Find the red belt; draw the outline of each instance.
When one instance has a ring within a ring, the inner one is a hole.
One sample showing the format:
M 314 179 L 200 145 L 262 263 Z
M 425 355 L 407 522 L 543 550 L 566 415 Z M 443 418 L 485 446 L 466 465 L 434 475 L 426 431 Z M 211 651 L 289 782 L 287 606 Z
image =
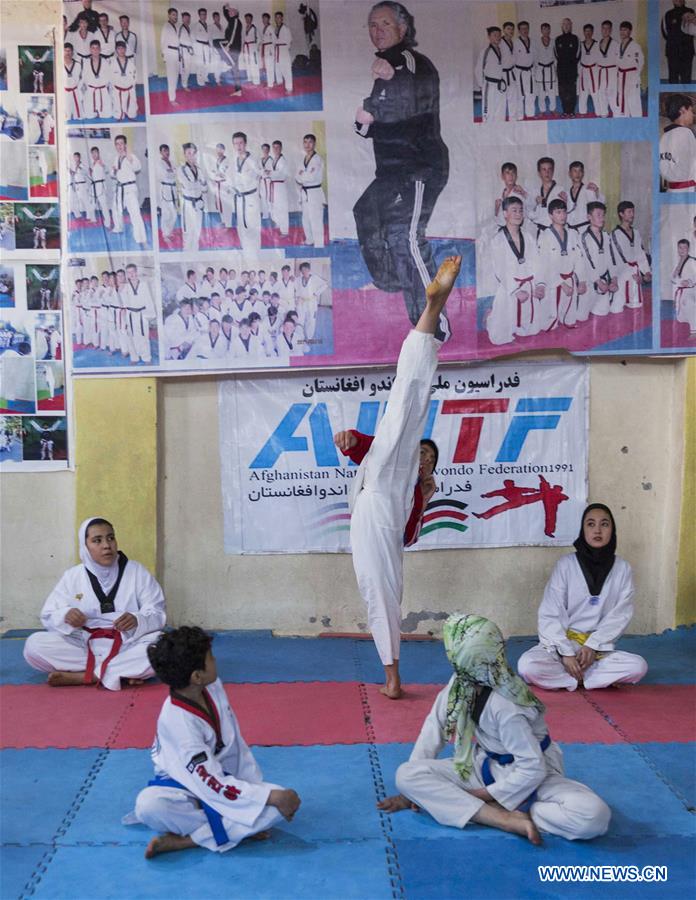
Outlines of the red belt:
M 72 94 L 73 101 L 75 107 L 76 117 L 81 118 L 79 105 L 78 101 L 77 96 L 78 87 L 66 87 L 66 90 Z
M 668 188 L 672 190 L 685 188 L 696 187 L 696 181 L 692 180 L 676 182 L 667 182 Z
M 628 68 L 626 69 L 618 67 L 618 74 L 622 76 L 621 83 L 621 113 L 623 114 L 625 110 L 625 99 L 626 77 L 629 72 L 637 71 L 637 67 Z
M 112 646 L 111 650 L 102 664 L 98 680 L 102 681 L 107 667 L 109 663 L 120 651 L 123 641 L 122 633 L 117 630 L 112 628 L 90 628 L 83 626 L 84 630 L 90 633 L 87 643 L 87 661 L 84 679 L 84 682 L 88 684 L 92 683 L 94 677 L 95 663 L 95 657 L 90 645 L 92 640 L 105 638 L 112 640 Z
M 585 70 L 589 70 L 589 74 L 591 79 L 591 93 L 594 94 L 596 90 L 595 85 L 595 81 L 594 72 L 595 64 L 588 66 L 584 64 L 581 64 L 582 69 L 581 74 L 581 85 L 583 90 L 585 90 L 584 84 L 584 80 Z

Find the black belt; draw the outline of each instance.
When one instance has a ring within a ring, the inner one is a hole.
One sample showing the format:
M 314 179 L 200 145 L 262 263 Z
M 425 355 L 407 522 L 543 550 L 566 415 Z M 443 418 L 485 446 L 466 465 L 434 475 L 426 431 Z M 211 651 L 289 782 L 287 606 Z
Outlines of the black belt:
M 176 50 L 178 52 L 180 48 L 171 45 L 167 45 L 167 48 L 170 49 Z
M 523 71 L 531 71 L 532 67 L 533 66 L 521 66 L 517 65 L 516 68 Z

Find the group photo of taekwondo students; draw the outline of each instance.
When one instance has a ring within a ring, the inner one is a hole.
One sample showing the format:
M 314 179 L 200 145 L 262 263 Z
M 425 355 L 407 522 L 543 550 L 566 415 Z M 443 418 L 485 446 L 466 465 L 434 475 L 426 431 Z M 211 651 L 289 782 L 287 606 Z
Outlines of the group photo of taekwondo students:
M 68 132 L 66 170 L 68 194 L 68 248 L 71 253 L 90 252 L 119 252 L 152 249 L 150 192 L 148 166 L 147 136 L 144 128 L 112 126 L 102 129 L 78 128 L 70 125 Z
M 242 126 L 243 130 L 232 130 L 220 124 L 203 123 L 185 128 L 192 139 L 181 143 L 181 125 L 160 128 L 154 133 L 159 155 L 156 164 L 160 250 L 174 252 L 241 248 L 244 253 L 252 256 L 262 249 L 291 246 L 322 249 L 328 241 L 327 177 L 322 139 L 298 122 L 284 124 L 279 130 L 274 123 L 259 121 Z
M 159 361 L 157 295 L 154 279 L 154 266 L 151 258 L 96 255 L 87 258 L 79 257 L 68 260 L 67 277 L 71 315 L 74 365 L 78 367 L 103 368 L 140 365 L 156 365 Z
M 516 7 L 528 13 L 531 20 L 488 22 L 476 35 L 476 45 L 474 121 L 495 122 L 584 117 L 641 117 L 647 114 L 647 91 L 642 88 L 642 75 L 646 67 L 646 50 L 634 33 L 634 22 L 622 15 L 622 10 L 635 12 L 635 5 L 615 2 L 611 9 L 612 18 L 596 22 L 591 14 L 580 21 L 566 17 L 560 18 L 559 10 L 528 3 L 518 3 Z
M 247 268 L 246 259 L 240 255 L 231 267 L 217 267 L 186 263 L 165 263 L 161 265 L 165 350 L 165 359 L 182 362 L 187 367 L 274 367 L 290 365 L 290 358 L 326 353 L 331 340 L 332 318 L 330 279 L 330 261 L 326 259 L 300 259 L 290 264 L 279 257 L 273 264 L 274 268 L 262 268 L 269 263 L 253 263 L 259 268 Z
M 103 122 L 145 121 L 143 73 L 143 49 L 140 23 L 131 22 L 132 4 L 127 4 L 127 9 L 112 15 L 114 4 L 109 4 L 109 11 L 101 4 L 96 9 L 90 0 L 83 0 L 81 8 L 71 23 L 64 18 L 63 53 L 63 81 L 65 105 L 69 122 L 99 124 Z M 132 30 L 131 24 L 139 30 Z
M 566 166 L 550 156 L 537 157 L 535 166 L 531 156 L 539 148 L 528 148 L 526 164 L 506 160 L 500 166 L 495 195 L 480 193 L 484 211 L 481 222 L 478 291 L 481 298 L 494 294 L 482 307 L 484 328 L 478 335 L 486 344 L 503 345 L 521 338 L 553 335 L 551 340 L 558 341 L 558 329 L 577 329 L 589 321 L 588 346 L 602 342 L 600 333 L 614 315 L 641 311 L 647 316 L 651 304 L 650 203 L 638 188 L 638 171 L 632 172 L 636 187 L 610 205 L 596 174 L 583 160 L 571 158 Z M 600 170 L 596 144 L 583 147 L 594 160 L 591 167 Z M 582 149 L 582 145 L 564 148 L 564 156 Z M 649 166 L 649 146 L 641 166 L 647 171 Z M 492 170 L 486 168 L 486 190 L 492 181 Z M 638 326 L 632 319 L 625 324 L 628 331 Z
M 204 109 L 208 111 L 252 108 L 256 110 L 321 108 L 321 58 L 318 26 L 311 46 L 307 49 L 298 32 L 302 19 L 296 6 L 287 3 L 282 10 L 255 0 L 241 9 L 233 4 L 198 0 L 189 6 L 157 0 L 151 6 L 156 51 L 150 59 L 149 93 L 152 112 L 156 114 L 182 113 L 187 110 Z

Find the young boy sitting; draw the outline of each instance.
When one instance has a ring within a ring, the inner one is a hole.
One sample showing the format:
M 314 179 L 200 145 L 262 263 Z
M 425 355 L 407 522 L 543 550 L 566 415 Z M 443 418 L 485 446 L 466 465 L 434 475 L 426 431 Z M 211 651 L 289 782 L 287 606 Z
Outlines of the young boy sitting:
M 441 824 L 462 828 L 470 821 L 518 834 L 535 844 L 541 844 L 540 830 L 572 840 L 591 839 L 607 832 L 611 815 L 609 808 L 590 788 L 564 776 L 561 748 L 551 739 L 544 718 L 544 705 L 510 669 L 506 659 L 502 635 L 495 624 L 482 616 L 454 614 L 446 621 L 443 634 L 446 653 L 455 673 L 437 697 L 407 763 L 400 765 L 395 777 L 400 794 L 381 801 L 377 806 L 388 812 L 423 808 Z M 454 758 L 437 759 L 448 738 L 454 738 Z
M 230 850 L 247 837 L 266 838 L 266 831 L 284 818 L 290 821 L 301 804 L 297 792 L 262 780 L 262 774 L 241 734 L 238 723 L 217 674 L 215 658 L 211 650 L 212 638 L 197 627 L 181 627 L 163 635 L 147 649 L 154 672 L 171 689 L 159 715 L 155 740 L 151 752 L 157 777 L 137 796 L 135 812 L 136 820 L 163 834 L 151 840 L 145 854 L 147 859 L 162 853 L 201 846 L 219 852 Z

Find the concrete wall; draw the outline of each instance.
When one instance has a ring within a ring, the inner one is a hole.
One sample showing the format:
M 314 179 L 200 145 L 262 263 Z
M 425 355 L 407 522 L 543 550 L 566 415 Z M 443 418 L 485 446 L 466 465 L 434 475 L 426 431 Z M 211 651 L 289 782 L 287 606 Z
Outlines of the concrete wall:
M 222 550 L 222 514 L 219 481 L 216 382 L 190 379 L 165 382 L 162 397 L 162 441 L 163 577 L 172 620 L 231 628 L 273 628 L 285 632 L 307 634 L 333 630 L 363 630 L 365 618 L 349 555 L 225 556 Z M 591 363 L 590 497 L 611 504 L 617 519 L 620 552 L 634 565 L 637 585 L 637 609 L 631 631 L 649 632 L 673 626 L 681 475 L 684 362 L 648 361 Z M 552 565 L 564 550 L 541 548 L 434 551 L 406 554 L 405 630 L 438 631 L 437 615 L 457 609 L 478 610 L 492 616 L 507 634 L 535 632 L 536 608 Z
M 285 633 L 310 634 L 322 631 L 364 629 L 365 616 L 348 555 L 227 556 L 223 553 L 218 430 L 217 381 L 213 378 L 159 380 L 159 575 L 168 598 L 170 621 L 222 628 L 272 628 Z M 620 552 L 633 566 L 638 590 L 632 632 L 656 632 L 675 625 L 686 366 L 685 360 L 611 362 L 591 362 L 590 498 L 607 502 L 616 514 Z M 482 611 L 496 620 L 507 634 L 534 633 L 537 605 L 553 563 L 564 551 L 554 548 L 434 551 L 406 554 L 405 631 L 438 632 L 442 615 L 456 609 Z M 84 485 L 77 489 L 81 461 L 78 456 L 78 473 L 3 475 L 0 481 L 2 629 L 37 626 L 41 602 L 65 568 L 75 562 L 76 496 L 83 496 Z M 110 481 L 109 454 L 119 452 L 113 447 L 102 454 L 105 484 Z M 114 497 L 124 499 L 123 485 L 113 485 Z M 132 479 L 130 489 L 136 497 L 139 479 Z M 86 420 L 77 408 L 77 425 Z

